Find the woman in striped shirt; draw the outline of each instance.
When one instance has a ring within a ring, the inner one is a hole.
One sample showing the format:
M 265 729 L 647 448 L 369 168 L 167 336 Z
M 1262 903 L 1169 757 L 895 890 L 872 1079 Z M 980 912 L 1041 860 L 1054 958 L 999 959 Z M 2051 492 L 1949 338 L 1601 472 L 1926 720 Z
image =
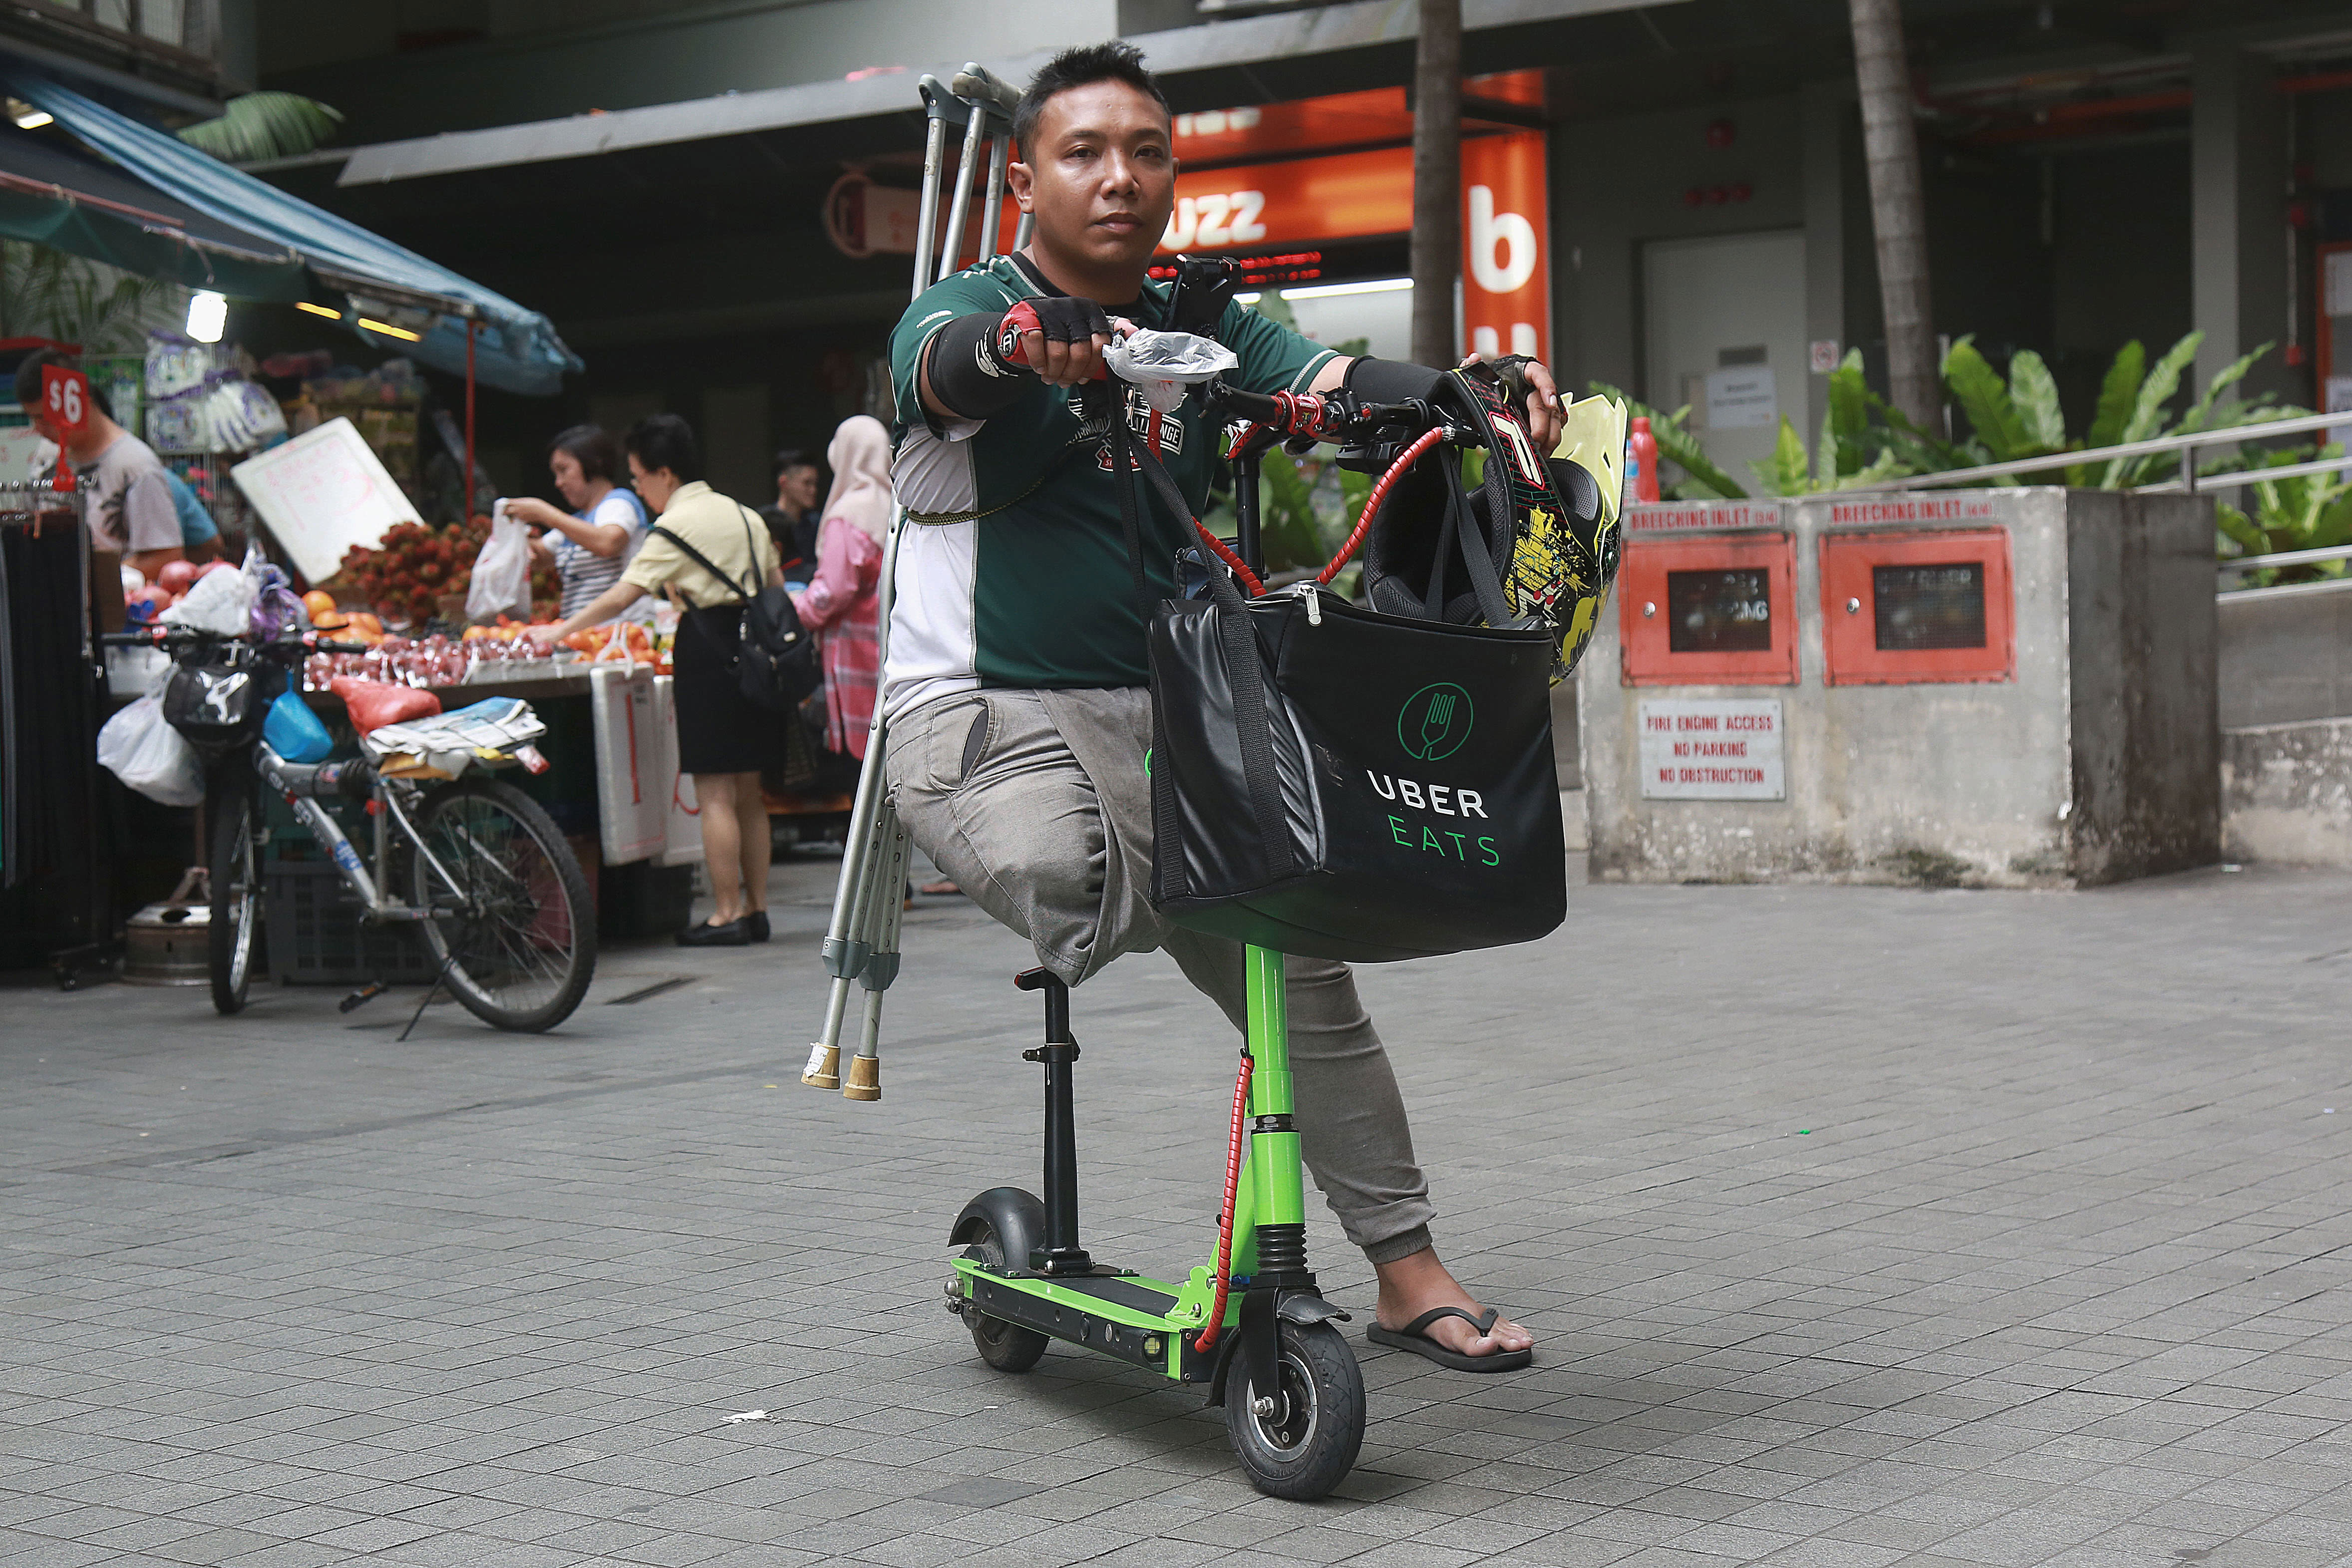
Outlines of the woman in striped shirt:
M 613 585 L 646 539 L 651 520 L 635 492 L 617 482 L 625 468 L 619 441 L 597 425 L 588 424 L 567 428 L 549 444 L 548 461 L 556 487 L 574 511 L 571 514 L 535 497 L 509 498 L 508 514 L 546 532 L 533 539 L 534 559 L 556 566 L 562 580 L 559 618 L 569 619 Z M 640 600 L 617 618 L 652 622 L 651 601 Z

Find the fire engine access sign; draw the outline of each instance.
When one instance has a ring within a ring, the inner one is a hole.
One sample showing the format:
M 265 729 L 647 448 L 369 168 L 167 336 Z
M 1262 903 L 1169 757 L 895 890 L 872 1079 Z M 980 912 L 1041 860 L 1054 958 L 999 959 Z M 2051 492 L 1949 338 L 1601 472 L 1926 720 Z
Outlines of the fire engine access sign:
M 1642 795 L 1650 800 L 1785 800 L 1782 703 L 1778 699 L 1644 699 L 1637 703 Z

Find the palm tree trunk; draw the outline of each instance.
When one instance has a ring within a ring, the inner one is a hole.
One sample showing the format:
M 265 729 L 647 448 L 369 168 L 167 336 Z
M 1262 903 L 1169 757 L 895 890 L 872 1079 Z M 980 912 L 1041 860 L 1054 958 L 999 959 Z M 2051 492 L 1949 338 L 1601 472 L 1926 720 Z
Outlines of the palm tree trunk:
M 1898 0 L 1849 0 L 1888 355 L 1889 401 L 1921 429 L 1942 434 L 1939 374 L 1936 361 L 1923 186 Z
M 1412 231 L 1410 254 L 1413 283 L 1412 351 L 1414 362 L 1439 367 L 1451 366 L 1461 357 L 1455 337 L 1454 295 L 1460 263 L 1461 0 L 1420 0 L 1414 95 Z

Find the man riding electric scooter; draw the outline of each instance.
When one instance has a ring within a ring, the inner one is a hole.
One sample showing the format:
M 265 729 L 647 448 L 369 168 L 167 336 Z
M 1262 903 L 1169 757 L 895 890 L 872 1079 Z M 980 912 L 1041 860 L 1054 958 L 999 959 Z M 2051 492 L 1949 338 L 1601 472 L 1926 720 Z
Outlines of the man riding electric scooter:
M 1240 359 L 1225 382 L 1250 392 L 1350 390 L 1377 402 L 1427 397 L 1442 372 L 1400 362 L 1342 359 L 1237 304 L 1199 322 L 1146 272 L 1172 210 L 1176 171 L 1170 110 L 1131 46 L 1115 43 L 1068 49 L 1036 73 L 1016 110 L 1010 188 L 1034 225 L 1027 247 L 947 277 L 916 298 L 891 340 L 898 422 L 897 487 L 908 519 L 900 545 L 883 696 L 893 727 L 887 770 L 900 816 L 918 845 L 993 917 L 1032 941 L 1040 965 L 1076 986 L 1122 953 L 1165 948 L 1192 984 L 1244 1027 L 1243 946 L 1171 925 L 1150 905 L 1150 812 L 1145 758 L 1151 735 L 1146 630 L 1120 518 L 1107 418 L 1124 417 L 1199 508 L 1218 460 L 1217 429 L 1197 399 L 1163 416 L 1129 391 L 1118 405 L 1096 390 L 1116 318 L 1140 327 L 1184 326 L 1217 338 Z M 1290 1042 L 1306 1165 L 1380 1280 L 1374 1338 L 1465 1371 L 1509 1370 L 1531 1359 L 1531 1335 L 1482 1308 L 1437 1260 L 1428 1227 L 1433 1214 L 1392 1070 L 1344 964 L 1294 956 L 1287 968 Z M 1176 594 L 1173 557 L 1192 542 L 1189 520 L 1146 508 L 1143 567 L 1155 593 Z M 1517 358 L 1499 367 L 1527 392 L 1528 429 L 1545 453 L 1558 438 L 1561 405 L 1544 367 Z

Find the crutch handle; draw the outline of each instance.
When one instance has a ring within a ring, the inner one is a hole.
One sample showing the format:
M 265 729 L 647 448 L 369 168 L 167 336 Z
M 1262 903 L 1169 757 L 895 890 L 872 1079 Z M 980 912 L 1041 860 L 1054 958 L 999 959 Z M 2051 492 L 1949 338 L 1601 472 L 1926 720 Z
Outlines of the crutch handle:
M 968 101 L 981 103 L 1010 119 L 1022 97 L 1021 91 L 995 77 L 978 63 L 967 63 L 963 69 L 956 73 L 950 83 L 950 89 L 956 96 Z

